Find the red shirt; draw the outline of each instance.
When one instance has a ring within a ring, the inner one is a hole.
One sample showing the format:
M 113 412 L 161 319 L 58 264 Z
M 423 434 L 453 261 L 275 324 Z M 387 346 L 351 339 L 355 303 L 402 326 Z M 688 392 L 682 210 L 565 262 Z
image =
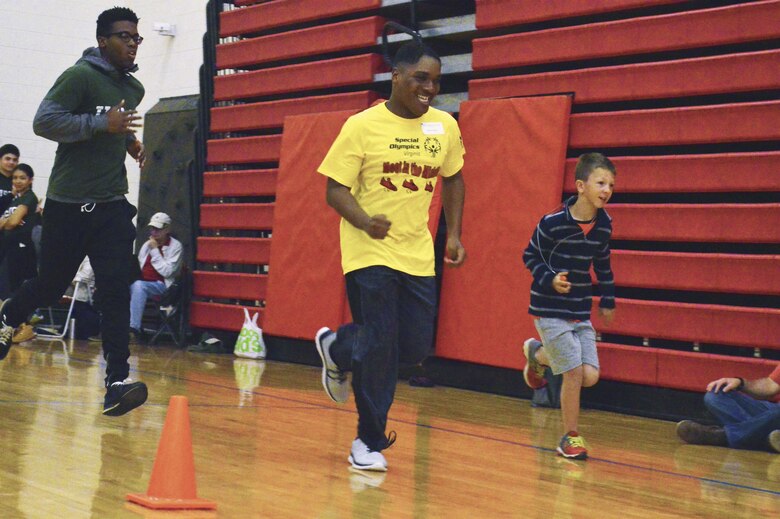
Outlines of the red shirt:
M 769 378 L 775 382 L 775 383 L 780 384 L 780 364 L 770 373 Z
M 158 273 L 152 264 L 151 251 L 150 249 L 150 253 L 147 257 L 142 269 L 141 275 L 141 279 L 145 281 L 164 281 L 164 277 Z M 162 248 L 170 243 L 170 238 L 169 236 L 165 243 L 157 247 L 160 253 L 160 254 L 164 256 Z

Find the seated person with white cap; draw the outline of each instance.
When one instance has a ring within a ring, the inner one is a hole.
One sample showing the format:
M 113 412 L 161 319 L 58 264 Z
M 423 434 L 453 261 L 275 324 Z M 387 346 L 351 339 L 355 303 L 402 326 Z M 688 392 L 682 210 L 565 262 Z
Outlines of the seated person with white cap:
M 141 248 L 138 254 L 138 259 L 142 277 L 131 285 L 130 318 L 130 330 L 137 340 L 143 339 L 142 328 L 142 319 L 147 297 L 160 297 L 175 280 L 181 267 L 182 261 L 182 243 L 170 235 L 171 218 L 166 213 L 158 212 L 152 216 L 149 223 L 150 231 L 150 237 Z

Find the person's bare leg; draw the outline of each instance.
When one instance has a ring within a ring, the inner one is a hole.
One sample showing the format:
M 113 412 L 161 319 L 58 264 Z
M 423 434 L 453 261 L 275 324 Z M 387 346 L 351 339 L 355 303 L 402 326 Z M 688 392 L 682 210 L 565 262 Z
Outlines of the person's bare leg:
M 583 368 L 582 387 L 592 387 L 598 382 L 600 374 L 599 370 L 593 366 L 588 364 L 583 364 Z
M 535 356 L 536 360 L 541 364 L 545 366 L 550 366 L 549 359 L 545 351 L 545 347 L 543 346 L 536 351 Z
M 563 373 L 563 380 L 561 394 L 561 407 L 564 430 L 564 434 L 578 430 L 578 422 L 580 406 L 580 396 L 583 378 L 583 366 L 578 367 Z

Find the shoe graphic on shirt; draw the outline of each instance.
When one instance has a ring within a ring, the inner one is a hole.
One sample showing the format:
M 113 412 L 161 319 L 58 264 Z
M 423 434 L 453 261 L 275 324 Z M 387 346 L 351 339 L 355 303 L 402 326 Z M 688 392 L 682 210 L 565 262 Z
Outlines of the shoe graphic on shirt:
M 386 178 L 384 176 L 380 182 L 380 186 L 381 185 L 386 188 L 393 191 L 397 191 L 397 187 L 393 184 L 389 178 Z
M 413 180 L 409 179 L 405 181 L 404 181 L 402 185 L 405 188 L 411 191 L 418 191 L 419 189 L 413 181 Z
M 425 187 L 425 191 L 429 192 L 433 192 L 434 190 L 434 188 L 432 182 L 427 182 Z

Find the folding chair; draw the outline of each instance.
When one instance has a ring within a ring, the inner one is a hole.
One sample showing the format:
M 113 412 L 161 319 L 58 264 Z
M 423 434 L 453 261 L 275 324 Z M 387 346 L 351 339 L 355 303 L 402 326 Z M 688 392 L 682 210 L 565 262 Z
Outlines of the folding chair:
M 61 303 L 68 303 L 68 308 L 65 319 L 63 324 L 61 333 L 56 333 L 56 328 L 59 326 L 55 323 L 54 314 L 54 310 L 52 306 L 47 307 L 51 328 L 45 328 L 38 325 L 36 328 L 37 337 L 45 339 L 61 339 L 65 338 L 69 330 L 71 323 L 71 318 L 76 299 L 75 296 L 82 286 L 89 295 L 88 287 L 85 282 L 79 281 L 75 284 L 73 292 L 74 296 L 64 296 L 60 300 Z M 42 330 L 54 331 L 54 333 L 47 333 Z M 91 302 L 91 294 L 90 297 L 90 304 Z
M 158 314 L 157 328 L 148 343 L 153 345 L 163 333 L 168 333 L 176 345 L 180 347 L 186 342 L 186 318 L 185 313 L 189 290 L 189 273 L 187 267 L 183 265 L 176 280 L 154 304 Z

